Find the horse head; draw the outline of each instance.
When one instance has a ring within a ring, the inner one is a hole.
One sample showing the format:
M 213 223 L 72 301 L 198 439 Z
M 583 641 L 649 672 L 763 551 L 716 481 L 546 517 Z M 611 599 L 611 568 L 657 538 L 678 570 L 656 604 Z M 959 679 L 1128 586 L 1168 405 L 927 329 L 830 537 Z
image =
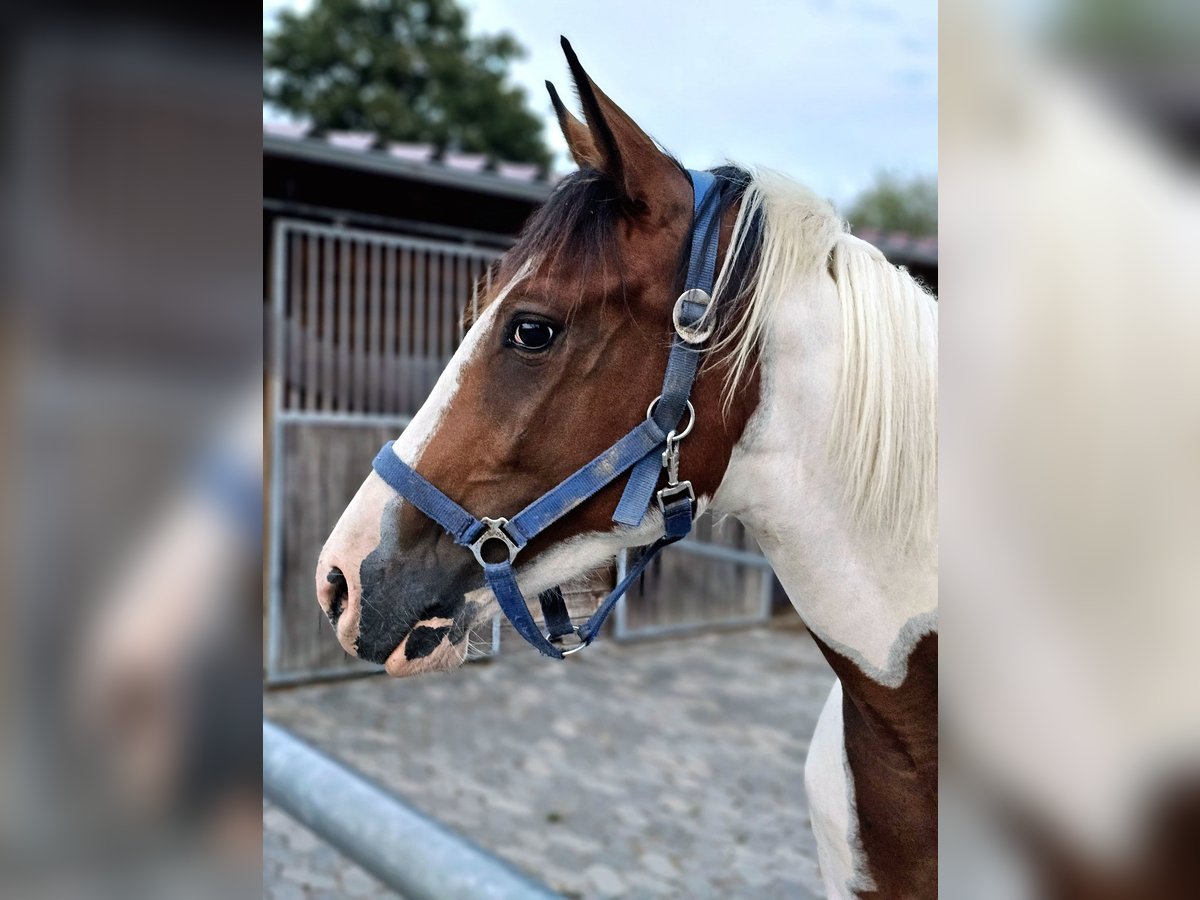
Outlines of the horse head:
M 491 285 L 462 343 L 421 409 L 391 448 L 400 459 L 472 515 L 510 516 L 550 490 L 645 419 L 647 407 L 660 392 L 673 334 L 672 310 L 682 288 L 693 219 L 693 188 L 687 172 L 591 81 L 566 40 L 562 41 L 587 124 L 571 115 L 550 83 L 546 84 L 578 171 L 564 178 L 492 272 Z M 494 598 L 471 554 L 372 471 L 339 520 L 320 555 L 316 576 L 319 601 L 345 650 L 399 675 L 456 665 L 465 658 L 469 627 L 494 612 Z M 614 525 L 613 516 L 626 479 L 620 477 L 531 540 L 516 562 L 517 579 L 525 593 L 541 591 L 610 561 L 622 548 L 648 544 L 662 532 L 662 516 L 652 507 L 639 526 Z M 698 507 L 708 503 L 720 484 L 731 454 L 757 403 L 758 383 L 752 371 L 732 394 L 723 394 L 724 365 L 704 366 L 691 393 L 697 423 L 682 452 L 684 475 L 694 486 Z M 719 254 L 724 254 L 734 238 L 742 182 L 731 169 L 719 182 Z M 746 265 L 754 249 L 746 239 Z

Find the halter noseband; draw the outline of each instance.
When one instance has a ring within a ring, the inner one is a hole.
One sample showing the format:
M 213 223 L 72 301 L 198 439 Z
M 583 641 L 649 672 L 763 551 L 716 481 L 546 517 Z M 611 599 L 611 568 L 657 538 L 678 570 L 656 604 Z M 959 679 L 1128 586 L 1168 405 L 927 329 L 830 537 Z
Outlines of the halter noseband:
M 700 347 L 712 332 L 712 319 L 704 320 L 711 301 L 717 255 L 718 231 L 715 179 L 711 173 L 689 170 L 694 192 L 694 213 L 685 289 L 672 308 L 674 335 L 661 393 L 648 407 L 646 418 L 611 447 L 511 518 L 476 518 L 400 459 L 389 440 L 374 459 L 373 469 L 393 489 L 443 528 L 458 544 L 472 551 L 501 608 L 518 633 L 544 655 L 560 659 L 591 643 L 614 606 L 660 550 L 688 535 L 693 525 L 695 495 L 690 481 L 678 479 L 679 443 L 692 429 L 696 416 L 689 399 L 699 364 Z M 548 634 L 541 633 L 517 584 L 513 563 L 528 541 L 630 469 L 630 476 L 612 519 L 617 524 L 638 526 L 655 497 L 664 519 L 664 534 L 651 544 L 586 623 L 573 627 L 560 589 L 554 588 L 539 595 Z M 579 638 L 578 644 L 565 650 L 558 646 L 571 633 Z M 667 470 L 667 485 L 656 491 L 660 470 Z M 681 432 L 676 430 L 686 411 L 689 419 Z

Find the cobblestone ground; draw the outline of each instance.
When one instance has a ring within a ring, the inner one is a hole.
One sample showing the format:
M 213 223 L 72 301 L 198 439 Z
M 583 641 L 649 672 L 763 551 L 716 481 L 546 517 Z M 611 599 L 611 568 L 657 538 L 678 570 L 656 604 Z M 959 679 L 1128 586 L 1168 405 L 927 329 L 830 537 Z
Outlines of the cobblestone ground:
M 834 678 L 805 632 L 791 627 L 772 627 L 665 641 L 621 644 L 606 640 L 558 665 L 531 652 L 515 652 L 453 671 L 410 680 L 370 679 L 271 692 L 264 700 L 265 715 L 387 786 L 416 806 L 569 897 L 738 898 L 806 898 L 822 896 L 803 788 L 803 763 L 815 721 Z M 273 807 L 264 806 L 264 894 L 271 898 L 394 896 L 375 881 Z

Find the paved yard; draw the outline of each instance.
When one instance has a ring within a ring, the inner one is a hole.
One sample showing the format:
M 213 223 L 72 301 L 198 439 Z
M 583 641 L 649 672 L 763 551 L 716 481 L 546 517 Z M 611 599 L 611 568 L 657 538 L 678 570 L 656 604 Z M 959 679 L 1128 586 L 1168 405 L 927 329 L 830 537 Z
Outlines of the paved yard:
M 805 898 L 822 896 L 803 790 L 803 761 L 815 721 L 833 678 L 808 636 L 797 628 L 773 627 L 655 642 L 618 644 L 609 639 L 560 664 L 520 651 L 446 673 L 411 680 L 369 679 L 273 692 L 265 697 L 264 714 L 394 790 L 414 806 L 446 823 L 569 897 L 740 898 Z M 264 895 L 273 898 L 393 896 L 275 808 L 264 807 Z

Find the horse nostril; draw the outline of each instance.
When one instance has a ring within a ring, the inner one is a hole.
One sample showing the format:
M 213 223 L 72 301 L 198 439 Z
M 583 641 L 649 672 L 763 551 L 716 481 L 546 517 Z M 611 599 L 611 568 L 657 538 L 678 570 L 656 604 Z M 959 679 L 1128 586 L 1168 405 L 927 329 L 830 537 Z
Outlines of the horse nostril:
M 335 624 L 346 607 L 349 591 L 348 584 L 342 571 L 334 566 L 326 575 L 327 582 L 333 586 L 334 590 L 331 597 L 327 614 L 331 624 Z

